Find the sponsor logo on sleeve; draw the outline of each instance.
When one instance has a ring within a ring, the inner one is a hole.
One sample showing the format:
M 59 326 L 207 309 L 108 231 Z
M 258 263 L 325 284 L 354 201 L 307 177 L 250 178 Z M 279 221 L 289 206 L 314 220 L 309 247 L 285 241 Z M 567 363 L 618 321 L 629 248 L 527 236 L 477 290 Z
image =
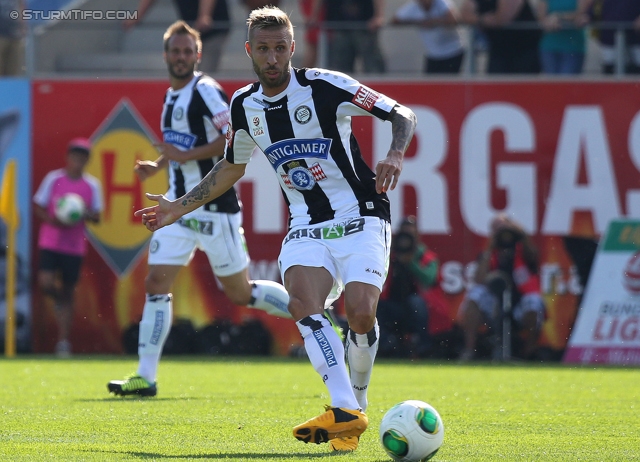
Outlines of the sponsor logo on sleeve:
M 353 98 L 352 103 L 368 111 L 370 111 L 378 100 L 380 96 L 378 93 L 369 88 L 365 86 L 360 86 Z
M 232 127 L 231 123 L 229 123 L 227 129 L 226 135 L 225 136 L 227 141 L 227 145 L 228 147 L 232 147 L 234 135 L 235 133 Z
M 225 111 L 219 113 L 213 116 L 212 121 L 217 130 L 220 131 L 223 127 L 229 123 L 229 114 L 230 116 L 229 110 L 225 110 Z

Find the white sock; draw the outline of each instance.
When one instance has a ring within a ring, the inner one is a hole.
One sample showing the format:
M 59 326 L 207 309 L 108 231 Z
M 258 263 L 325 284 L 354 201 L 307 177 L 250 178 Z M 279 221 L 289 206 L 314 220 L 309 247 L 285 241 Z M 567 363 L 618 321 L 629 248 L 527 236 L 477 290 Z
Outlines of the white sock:
M 373 367 L 379 344 L 379 327 L 376 319 L 374 328 L 366 334 L 358 334 L 350 330 L 348 333 L 346 342 L 347 360 L 349 368 L 351 384 L 355 396 L 361 409 L 365 411 L 368 405 L 367 393 Z
M 312 365 L 324 382 L 331 398 L 331 406 L 349 409 L 358 409 L 359 405 L 352 391 L 344 357 L 344 348 L 341 340 L 327 319 L 322 314 L 313 314 L 296 322 L 304 342 L 305 348 Z
M 255 308 L 263 310 L 272 315 L 291 319 L 292 317 L 288 310 L 289 297 L 287 292 L 282 285 L 272 281 L 264 280 L 256 280 L 252 282 L 252 300 L 247 306 L 251 308 Z
M 149 382 L 156 382 L 158 366 L 163 347 L 170 331 L 172 323 L 172 294 L 167 294 L 153 295 L 147 294 L 146 300 L 143 311 L 142 319 L 140 323 L 139 336 L 138 353 L 139 357 L 138 374 Z

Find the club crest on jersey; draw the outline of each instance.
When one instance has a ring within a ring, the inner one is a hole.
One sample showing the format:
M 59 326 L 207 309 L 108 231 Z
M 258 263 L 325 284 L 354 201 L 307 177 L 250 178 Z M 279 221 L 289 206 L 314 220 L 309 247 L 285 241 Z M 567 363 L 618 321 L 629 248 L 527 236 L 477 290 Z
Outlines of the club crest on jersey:
M 307 124 L 311 120 L 312 116 L 312 112 L 310 108 L 306 105 L 302 105 L 295 109 L 294 113 L 294 117 L 297 122 L 302 125 Z
M 264 129 L 263 127 L 259 116 L 254 116 L 252 119 L 252 127 L 253 137 L 255 137 L 260 136 L 264 134 Z
M 309 158 L 326 159 L 329 154 L 332 140 L 328 138 L 315 138 L 313 139 L 286 139 L 273 144 L 266 149 L 264 153 L 274 169 L 287 162 L 305 158 Z
M 368 111 L 370 111 L 378 100 L 380 96 L 378 93 L 369 88 L 365 86 L 360 86 L 353 98 L 352 101 L 355 105 L 360 107 Z
M 184 114 L 184 109 L 181 107 L 177 107 L 179 108 L 175 108 L 173 112 L 173 118 L 177 120 L 181 120 L 183 118 Z
M 198 138 L 194 135 L 189 133 L 183 133 L 172 130 L 163 130 L 163 141 L 171 144 L 177 147 L 183 148 L 185 150 L 191 149 L 195 144 Z
M 295 189 L 302 190 L 311 190 L 315 186 L 316 182 L 314 177 L 311 171 L 305 167 L 299 166 L 289 170 L 288 175 L 289 180 Z
M 304 167 L 300 166 L 298 162 L 294 162 L 289 166 L 292 167 L 287 174 L 280 174 L 285 185 L 290 189 L 295 189 L 308 190 L 312 189 L 316 182 L 326 179 L 327 177 L 319 163 L 314 163 L 308 170 Z

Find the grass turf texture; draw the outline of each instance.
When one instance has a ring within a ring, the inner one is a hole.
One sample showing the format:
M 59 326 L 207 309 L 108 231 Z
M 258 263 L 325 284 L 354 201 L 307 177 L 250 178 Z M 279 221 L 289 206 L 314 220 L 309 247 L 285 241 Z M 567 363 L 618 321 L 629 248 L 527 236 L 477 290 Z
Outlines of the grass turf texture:
M 322 405 L 329 402 L 325 387 L 306 360 L 239 358 L 210 359 L 196 358 L 165 358 L 160 365 L 159 395 L 154 398 L 113 397 L 107 394 L 106 383 L 133 370 L 137 358 L 85 357 L 62 360 L 46 357 L 0 359 L 0 460 L 84 460 L 88 461 L 161 460 L 312 461 L 328 457 L 334 460 L 379 461 L 389 460 L 378 442 L 378 426 L 387 409 L 403 399 L 417 399 L 429 402 L 440 412 L 446 428 L 443 446 L 433 461 L 640 461 L 640 383 L 638 369 L 484 364 L 463 365 L 420 362 L 377 361 L 369 393 L 369 428 L 362 437 L 359 449 L 354 454 L 330 455 L 327 445 L 304 444 L 292 438 L 291 427 L 323 411 Z

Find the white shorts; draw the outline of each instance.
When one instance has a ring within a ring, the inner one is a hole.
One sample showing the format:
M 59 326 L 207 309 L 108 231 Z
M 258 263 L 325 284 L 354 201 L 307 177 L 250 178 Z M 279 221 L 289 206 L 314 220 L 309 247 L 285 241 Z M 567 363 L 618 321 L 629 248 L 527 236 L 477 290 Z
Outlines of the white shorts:
M 148 260 L 148 265 L 163 265 L 186 266 L 190 263 L 197 248 L 205 252 L 215 275 L 223 277 L 238 273 L 248 266 L 249 257 L 242 227 L 242 213 L 231 214 L 205 211 L 198 210 L 190 213 L 181 218 L 178 222 L 155 231 L 150 242 Z
M 279 262 L 282 280 L 287 269 L 293 266 L 323 267 L 329 271 L 335 281 L 328 303 L 338 298 L 346 284 L 350 282 L 362 282 L 376 286 L 381 290 L 387 276 L 391 238 L 391 229 L 389 223 L 377 217 L 360 217 L 320 223 L 316 225 L 296 227 L 289 231 L 283 242 Z

